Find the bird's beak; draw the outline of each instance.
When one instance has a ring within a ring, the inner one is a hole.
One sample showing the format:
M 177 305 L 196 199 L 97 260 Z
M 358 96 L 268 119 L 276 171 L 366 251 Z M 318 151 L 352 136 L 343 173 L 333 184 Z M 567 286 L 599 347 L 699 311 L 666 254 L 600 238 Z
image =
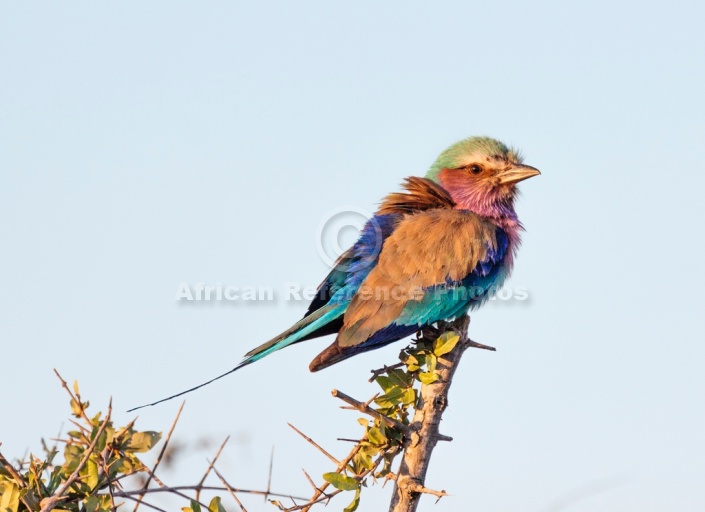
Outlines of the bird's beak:
M 533 167 L 525 165 L 515 164 L 500 173 L 498 177 L 500 184 L 514 184 L 524 180 L 541 174 L 539 170 Z

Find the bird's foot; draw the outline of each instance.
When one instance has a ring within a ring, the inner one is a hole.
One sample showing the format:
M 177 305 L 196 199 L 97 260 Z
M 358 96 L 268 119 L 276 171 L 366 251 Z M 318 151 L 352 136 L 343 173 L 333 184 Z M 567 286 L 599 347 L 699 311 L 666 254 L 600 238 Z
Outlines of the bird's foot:
M 436 339 L 440 335 L 442 331 L 437 327 L 433 325 L 426 325 L 417 335 L 417 341 L 424 340 L 432 340 Z
M 456 319 L 451 321 L 439 321 L 436 323 L 437 327 L 437 336 L 445 332 L 451 331 L 455 333 L 461 337 L 461 338 L 467 335 L 468 330 L 470 322 L 470 318 L 467 314 Z

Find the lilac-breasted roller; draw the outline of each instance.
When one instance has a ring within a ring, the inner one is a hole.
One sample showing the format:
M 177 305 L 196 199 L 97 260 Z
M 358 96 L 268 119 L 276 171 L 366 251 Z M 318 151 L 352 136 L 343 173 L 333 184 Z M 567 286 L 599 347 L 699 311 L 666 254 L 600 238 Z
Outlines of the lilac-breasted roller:
M 409 177 L 404 184 L 405 192 L 390 194 L 383 200 L 379 209 L 363 228 L 357 242 L 341 256 L 320 286 L 304 317 L 284 332 L 247 353 L 240 364 L 225 374 L 176 396 L 192 391 L 289 345 L 335 333 L 335 341 L 312 361 L 309 368 L 315 372 L 360 353 L 375 349 L 406 337 L 438 321 L 454 319 L 481 305 L 500 287 L 511 271 L 523 228 L 514 209 L 518 182 L 540 174 L 538 170 L 523 163 L 519 153 L 497 140 L 485 137 L 470 137 L 451 146 L 440 154 L 424 178 Z

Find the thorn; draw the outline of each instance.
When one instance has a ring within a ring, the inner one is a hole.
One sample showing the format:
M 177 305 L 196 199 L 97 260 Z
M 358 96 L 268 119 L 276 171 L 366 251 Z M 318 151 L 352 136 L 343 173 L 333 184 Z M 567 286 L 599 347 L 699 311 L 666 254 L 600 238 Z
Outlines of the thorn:
M 267 487 L 264 498 L 264 502 L 266 503 L 268 497 L 271 490 L 271 485 L 273 469 L 274 446 L 272 446 L 270 457 L 268 480 Z
M 416 482 L 409 484 L 408 489 L 409 491 L 419 493 L 428 494 L 436 496 L 438 499 L 436 503 L 443 497 L 448 496 L 448 493 L 444 490 L 437 491 L 432 489 L 427 488 L 420 484 Z
M 496 348 L 491 346 L 482 344 L 468 339 L 466 343 L 466 346 L 476 348 L 478 348 L 491 351 L 496 351 Z
M 365 408 L 369 407 L 372 402 L 381 394 L 378 392 L 371 398 L 368 401 L 364 402 L 364 406 Z
M 340 462 L 319 445 L 316 443 L 309 437 L 304 434 L 290 423 L 287 423 L 292 429 L 300 435 L 307 441 L 315 447 L 335 464 L 340 466 Z

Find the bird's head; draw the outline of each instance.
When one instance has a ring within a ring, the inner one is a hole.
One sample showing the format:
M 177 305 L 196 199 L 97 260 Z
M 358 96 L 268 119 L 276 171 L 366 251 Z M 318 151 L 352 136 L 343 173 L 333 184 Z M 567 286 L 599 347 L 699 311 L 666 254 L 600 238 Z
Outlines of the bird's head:
M 486 137 L 469 137 L 451 146 L 441 153 L 432 166 L 426 176 L 447 190 L 459 208 L 470 210 L 482 215 L 493 216 L 502 216 L 508 208 L 513 214 L 513 202 L 517 194 L 516 183 L 540 174 L 538 170 L 522 163 L 522 157 L 517 151 L 494 139 Z

